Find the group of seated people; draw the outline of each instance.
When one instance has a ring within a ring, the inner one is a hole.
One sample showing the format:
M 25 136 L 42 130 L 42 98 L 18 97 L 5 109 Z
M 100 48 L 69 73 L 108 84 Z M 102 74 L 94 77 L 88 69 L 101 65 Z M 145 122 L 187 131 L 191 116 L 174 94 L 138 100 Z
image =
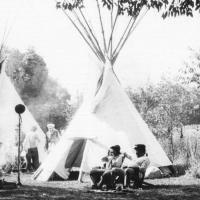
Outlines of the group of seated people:
M 102 158 L 102 162 L 104 163 L 103 167 L 97 167 L 92 169 L 90 173 L 90 175 L 93 185 L 92 184 L 92 189 L 118 189 L 117 187 L 119 186 L 125 188 L 140 188 L 142 184 L 144 178 L 145 172 L 150 163 L 150 161 L 148 157 L 146 152 L 146 148 L 144 144 L 137 144 L 134 148 L 136 152 L 136 155 L 137 159 L 133 159 L 131 156 L 126 153 L 121 153 L 120 151 L 120 147 L 119 145 L 111 146 L 106 157 Z M 126 158 L 130 160 L 130 164 L 127 166 L 123 165 L 124 159 Z

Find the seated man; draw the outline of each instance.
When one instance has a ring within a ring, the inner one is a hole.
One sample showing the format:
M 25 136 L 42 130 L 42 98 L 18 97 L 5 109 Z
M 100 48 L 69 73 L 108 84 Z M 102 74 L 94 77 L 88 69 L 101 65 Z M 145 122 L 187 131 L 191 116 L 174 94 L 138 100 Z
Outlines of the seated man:
M 118 145 L 117 145 L 110 147 L 108 154 L 108 156 L 103 158 L 102 161 L 106 163 L 103 168 L 95 168 L 91 170 L 90 175 L 93 184 L 92 188 L 97 189 L 101 189 L 104 184 L 105 186 L 106 184 L 107 188 L 111 188 L 113 184 L 112 169 L 115 168 L 119 168 L 122 166 L 123 160 L 124 155 L 120 153 L 120 146 Z
M 144 144 L 138 144 L 133 148 L 137 151 L 136 152 L 137 159 L 130 164 L 124 171 L 124 185 L 125 187 L 129 187 L 130 185 L 130 181 L 133 180 L 134 182 L 134 187 L 136 188 L 141 187 L 147 167 L 149 166 L 150 162 L 149 158 L 147 156 L 146 152 L 146 148 Z

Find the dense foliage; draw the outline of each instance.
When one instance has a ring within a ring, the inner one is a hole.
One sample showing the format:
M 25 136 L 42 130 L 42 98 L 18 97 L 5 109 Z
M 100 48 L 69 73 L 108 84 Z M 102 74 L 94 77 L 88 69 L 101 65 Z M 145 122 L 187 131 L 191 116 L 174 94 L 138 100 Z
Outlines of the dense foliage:
M 42 57 L 37 54 L 33 49 L 30 49 L 26 51 L 28 52 L 22 53 L 17 50 L 13 50 L 11 54 L 9 54 L 7 61 L 7 74 L 11 77 L 14 82 L 14 84 L 25 102 L 25 103 L 29 103 L 28 102 L 31 97 L 37 97 L 40 93 L 43 86 L 48 76 L 48 71 L 45 63 Z
M 30 49 L 23 53 L 17 50 L 8 50 L 7 55 L 8 53 L 6 73 L 7 72 L 14 84 L 16 89 L 24 102 L 28 107 L 31 112 L 35 118 L 39 123 L 43 131 L 47 131 L 46 125 L 53 122 L 58 130 L 64 129 L 67 125 L 71 117 L 75 110 L 74 106 L 69 104 L 70 96 L 66 89 L 62 88 L 59 84 L 48 75 L 48 70 L 45 62 L 41 56 L 36 53 L 34 49 Z
M 110 10 L 114 7 L 117 7 L 118 11 L 119 14 L 122 15 L 126 14 L 130 16 L 138 16 L 143 7 L 147 7 L 149 9 L 155 9 L 159 12 L 162 8 L 162 14 L 163 18 L 166 18 L 167 16 L 171 16 L 175 17 L 179 15 L 193 16 L 193 12 L 196 11 L 200 11 L 200 2 L 199 0 L 193 1 L 195 0 L 171 0 L 173 1 L 167 0 L 101 0 L 103 6 Z M 58 1 L 57 4 L 57 8 L 61 8 L 71 10 L 78 8 L 83 8 L 84 6 L 84 0 L 73 0 L 69 1 Z
M 199 124 L 200 120 L 199 115 L 200 117 L 199 106 L 199 98 L 200 100 L 199 90 L 195 88 L 186 88 L 183 84 L 178 81 L 171 81 L 164 79 L 158 84 L 147 86 L 134 91 L 128 87 L 127 92 L 131 100 L 134 104 L 154 134 L 159 140 L 167 153 L 171 161 L 178 159 L 187 155 L 189 148 L 191 152 L 192 151 L 188 145 L 188 139 L 185 137 L 183 132 L 184 126 L 188 125 Z M 186 157 L 189 158 L 190 156 Z
M 192 112 L 193 108 L 198 101 L 199 96 L 198 91 L 194 90 L 186 90 L 183 86 L 178 83 L 174 83 L 169 81 L 163 80 L 159 84 L 154 86 L 150 85 L 145 88 L 141 88 L 137 91 L 133 91 L 130 89 L 127 91 L 130 98 L 147 123 L 154 133 L 156 135 L 161 138 L 163 135 L 170 136 L 169 133 L 175 128 L 179 128 L 184 125 L 193 124 L 195 120 L 194 112 Z
M 192 85 L 198 88 L 200 88 L 200 49 L 199 51 L 197 50 L 189 49 L 191 53 L 189 59 L 185 61 L 183 68 L 180 70 L 180 74 L 179 77 L 182 82 L 183 83 L 188 85 Z
M 149 8 L 154 8 L 158 10 L 160 10 L 164 4 L 166 6 L 168 2 L 167 0 L 149 0 L 151 1 L 143 0 L 102 0 L 102 5 L 108 9 L 110 10 L 114 7 L 117 7 L 118 11 L 119 14 L 122 15 L 126 14 L 130 16 L 134 16 L 138 15 L 143 7 L 145 6 Z M 61 7 L 65 9 L 72 10 L 78 8 L 83 8 L 84 6 L 84 0 L 78 0 L 74 1 L 69 1 L 57 2 L 57 8 L 61 8 Z
M 194 11 L 200 12 L 200 1 L 198 0 L 172 0 L 172 1 L 168 8 L 163 15 L 163 17 L 172 16 L 176 17 L 176 16 L 180 15 L 191 16 L 192 18 Z

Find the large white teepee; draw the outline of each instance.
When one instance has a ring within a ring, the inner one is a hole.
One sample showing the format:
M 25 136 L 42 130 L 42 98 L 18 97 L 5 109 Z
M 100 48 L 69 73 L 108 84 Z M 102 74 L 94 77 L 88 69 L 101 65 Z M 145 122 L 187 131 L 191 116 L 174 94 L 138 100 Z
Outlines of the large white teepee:
M 1 61 L 0 68 L 0 141 L 1 145 L 0 150 L 1 151 L 0 164 L 4 164 L 7 161 L 13 161 L 13 160 L 17 154 L 17 147 L 14 145 L 16 142 L 17 137 L 17 133 L 16 129 L 18 128 L 19 118 L 18 120 L 18 115 L 15 111 L 15 106 L 18 104 L 24 104 L 23 102 L 16 91 L 10 80 L 6 74 Z M 23 133 L 28 134 L 33 126 L 37 127 L 38 134 L 40 138 L 39 151 L 39 157 L 40 161 L 42 161 L 45 155 L 45 149 L 44 151 L 45 143 L 45 135 L 33 117 L 29 111 L 26 106 L 26 111 L 22 114 L 22 129 Z
M 66 16 L 75 28 L 94 54 L 102 64 L 102 73 L 99 79 L 96 92 L 91 100 L 84 103 L 74 118 L 59 142 L 48 156 L 34 175 L 34 178 L 41 181 L 45 181 L 49 180 L 54 172 L 63 178 L 67 180 L 70 170 L 79 169 L 79 181 L 83 172 L 88 172 L 92 167 L 100 165 L 100 161 L 101 157 L 106 155 L 108 148 L 112 145 L 119 144 L 123 151 L 133 155 L 132 148 L 135 144 L 141 143 L 146 145 L 150 160 L 153 165 L 162 166 L 167 166 L 171 164 L 164 151 L 143 120 L 121 87 L 119 82 L 113 70 L 113 67 L 121 51 L 131 34 L 148 11 L 151 6 L 157 8 L 157 2 L 153 1 L 142 1 L 137 0 L 128 2 L 119 0 L 107 1 L 102 1 L 98 0 L 94 1 L 80 0 L 81 1 L 63 0 L 59 0 L 56 6 L 63 11 Z M 120 26 L 117 22 L 121 22 Z
M 120 144 L 122 152 L 126 152 L 134 156 L 132 148 L 135 144 L 146 144 L 148 154 L 152 165 L 161 166 L 169 166 L 171 163 L 162 148 L 141 117 L 134 106 L 131 102 L 126 94 L 123 90 L 118 80 L 113 71 L 112 66 L 108 63 L 104 68 L 103 76 L 100 77 L 102 81 L 101 86 L 94 97 L 90 102 L 84 103 L 78 112 L 55 148 L 48 156 L 34 175 L 35 180 L 45 181 L 49 180 L 54 171 L 55 172 L 64 179 L 68 179 L 69 171 L 75 169 L 80 171 L 79 178 L 81 177 L 82 172 L 89 172 L 92 167 L 101 165 L 100 159 L 107 154 L 108 148 L 112 145 Z

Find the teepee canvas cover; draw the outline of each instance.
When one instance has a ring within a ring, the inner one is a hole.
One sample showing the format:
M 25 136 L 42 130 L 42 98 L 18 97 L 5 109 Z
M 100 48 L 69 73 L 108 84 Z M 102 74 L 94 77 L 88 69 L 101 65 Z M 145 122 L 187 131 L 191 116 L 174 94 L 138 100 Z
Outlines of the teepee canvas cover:
M 152 165 L 159 166 L 166 166 L 171 165 L 171 163 L 160 145 L 143 120 L 134 106 L 131 102 L 126 94 L 123 90 L 118 80 L 113 71 L 112 67 L 108 64 L 104 69 L 102 83 L 100 88 L 94 97 L 90 102 L 84 103 L 78 112 L 55 148 L 47 157 L 35 174 L 34 178 L 41 181 L 48 181 L 54 171 L 55 172 L 64 179 L 67 179 L 70 170 L 77 169 L 81 172 L 89 172 L 92 167 L 99 166 L 101 165 L 101 157 L 105 156 L 110 146 L 113 145 L 120 144 L 122 152 L 126 152 L 134 156 L 132 148 L 135 144 L 146 144 L 148 154 Z
M 23 102 L 16 91 L 10 80 L 6 74 L 1 61 L 0 70 L 0 137 L 1 147 L 0 152 L 1 150 L 1 155 L 0 164 L 4 164 L 8 160 L 12 162 L 14 158 L 17 154 L 17 150 L 14 144 L 16 143 L 17 135 L 16 131 L 19 122 L 18 115 L 15 111 L 15 106 L 18 104 L 24 104 Z M 39 136 L 40 140 L 40 143 L 38 148 L 39 150 L 39 158 L 41 162 L 45 155 L 44 147 L 45 145 L 45 136 L 43 132 L 29 111 L 26 106 L 26 111 L 22 114 L 22 130 L 25 135 L 29 133 L 32 127 L 35 126 L 37 127 L 37 132 Z

